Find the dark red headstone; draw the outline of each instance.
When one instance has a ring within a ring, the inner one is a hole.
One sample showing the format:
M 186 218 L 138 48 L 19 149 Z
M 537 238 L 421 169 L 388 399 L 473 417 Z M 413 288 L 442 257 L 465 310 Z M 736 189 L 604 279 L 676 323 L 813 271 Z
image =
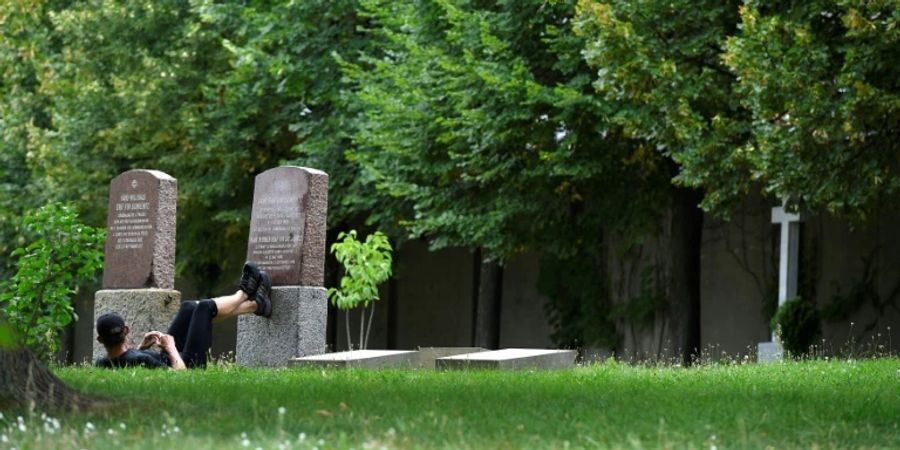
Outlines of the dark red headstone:
M 174 280 L 177 180 L 162 172 L 153 170 L 130 170 L 111 180 L 110 189 L 103 283 L 104 289 L 130 289 L 149 288 L 174 289 Z
M 328 175 L 320 170 L 298 167 L 285 166 L 271 169 L 258 175 L 255 182 L 247 260 L 255 262 L 272 277 L 273 285 L 288 286 L 322 286 L 324 282 L 324 270 Z

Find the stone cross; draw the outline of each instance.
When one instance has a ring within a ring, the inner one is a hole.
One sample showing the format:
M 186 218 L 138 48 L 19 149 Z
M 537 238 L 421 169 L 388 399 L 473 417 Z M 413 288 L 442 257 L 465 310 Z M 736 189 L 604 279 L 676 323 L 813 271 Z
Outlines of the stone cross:
M 176 228 L 176 201 L 177 181 L 163 172 L 152 170 L 131 170 L 121 174 L 112 180 L 110 187 L 103 281 L 103 289 L 134 289 L 149 288 L 174 289 L 175 240 Z
M 247 259 L 255 262 L 272 277 L 273 286 L 324 286 L 324 274 L 328 175 L 319 170 L 300 167 L 284 166 L 265 171 L 256 177 L 253 201 Z
M 799 233 L 800 223 L 802 219 L 800 215 L 786 212 L 783 207 L 773 207 L 770 221 L 774 224 L 780 224 L 781 231 L 779 265 L 779 275 L 778 306 L 782 306 L 787 300 L 797 295 L 799 256 Z

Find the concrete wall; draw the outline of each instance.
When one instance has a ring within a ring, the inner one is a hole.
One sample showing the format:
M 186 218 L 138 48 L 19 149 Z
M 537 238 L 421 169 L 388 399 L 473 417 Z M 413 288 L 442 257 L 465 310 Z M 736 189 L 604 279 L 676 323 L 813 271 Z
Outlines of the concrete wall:
M 412 349 L 418 346 L 471 346 L 472 333 L 473 255 L 466 249 L 447 249 L 429 253 L 426 243 L 419 241 L 411 241 L 403 244 L 397 256 L 396 276 L 396 331 L 395 341 L 397 349 Z
M 816 248 L 804 258 L 801 249 L 801 262 L 811 266 L 817 304 L 823 310 L 833 303 L 837 297 L 846 297 L 855 292 L 864 292 L 862 305 L 846 317 L 823 321 L 823 335 L 826 353 L 847 352 L 851 343 L 855 352 L 866 352 L 879 351 L 878 345 L 893 345 L 893 351 L 900 351 L 900 339 L 891 339 L 890 332 L 900 329 L 900 214 L 883 214 L 866 227 L 854 227 L 846 222 L 820 216 L 808 220 L 801 231 L 806 231 L 808 237 L 803 240 L 804 244 Z
M 769 320 L 764 299 L 768 296 L 777 296 L 777 231 L 770 222 L 771 208 L 759 200 L 745 205 L 731 221 L 724 222 L 709 215 L 705 216 L 701 254 L 701 349 L 705 354 L 714 356 L 755 354 L 757 343 L 770 339 Z
M 544 309 L 547 299 L 538 294 L 536 287 L 540 268 L 539 257 L 535 254 L 527 254 L 511 260 L 504 266 L 503 273 L 500 334 L 500 348 L 507 348 L 525 347 L 530 348 L 555 348 L 549 337 L 552 331 L 545 315 Z
M 900 228 L 900 214 L 883 214 L 867 226 L 852 226 L 849 222 L 822 215 L 807 215 L 801 228 L 800 269 L 800 295 L 813 296 L 820 311 L 827 308 L 838 295 L 844 295 L 864 285 L 866 260 L 871 259 L 869 283 L 873 288 L 868 300 L 845 319 L 823 320 L 824 353 L 831 354 L 845 352 L 852 341 L 858 352 L 892 344 L 894 352 L 900 350 L 900 341 L 888 337 L 888 326 L 892 331 L 900 328 L 900 240 L 897 232 Z M 730 222 L 724 222 L 707 216 L 701 256 L 701 338 L 704 348 L 711 354 L 741 355 L 755 352 L 756 343 L 770 339 L 769 322 L 771 315 L 765 304 L 777 298 L 777 261 L 779 234 L 778 226 L 771 224 L 771 204 L 762 201 L 748 202 Z

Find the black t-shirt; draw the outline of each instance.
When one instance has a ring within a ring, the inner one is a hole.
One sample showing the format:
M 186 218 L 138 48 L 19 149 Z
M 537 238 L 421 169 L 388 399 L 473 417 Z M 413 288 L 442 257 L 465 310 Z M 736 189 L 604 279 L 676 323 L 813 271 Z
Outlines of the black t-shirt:
M 101 357 L 96 360 L 95 365 L 99 367 L 111 368 L 130 367 L 141 366 L 149 368 L 168 367 L 169 363 L 167 356 L 157 352 L 145 350 L 128 349 L 125 353 L 113 358 Z

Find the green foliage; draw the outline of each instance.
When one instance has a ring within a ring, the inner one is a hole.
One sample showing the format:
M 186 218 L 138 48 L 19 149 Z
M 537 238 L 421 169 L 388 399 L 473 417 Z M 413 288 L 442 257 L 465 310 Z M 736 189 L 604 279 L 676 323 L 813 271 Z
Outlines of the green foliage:
M 776 330 L 779 341 L 788 354 L 795 356 L 807 355 L 810 351 L 811 346 L 815 345 L 817 341 L 821 336 L 821 329 L 819 313 L 815 305 L 810 301 L 795 297 L 785 301 L 778 309 L 772 320 L 772 328 Z
M 17 341 L 15 337 L 14 331 L 11 325 L 0 315 L 0 351 L 4 350 L 8 350 L 13 348 L 17 345 Z
M 102 246 L 105 239 L 105 232 L 80 223 L 76 211 L 69 206 L 51 203 L 28 215 L 22 221 L 31 239 L 27 246 L 16 249 L 11 256 L 18 259 L 16 275 L 0 284 L 0 302 L 4 315 L 24 338 L 24 343 L 46 361 L 59 349 L 60 332 L 75 318 L 70 296 L 77 291 L 78 286 L 93 281 L 103 262 Z
M 882 205 L 895 205 L 900 186 L 900 167 L 896 162 L 900 149 L 900 76 L 900 2 L 894 0 L 870 2 L 851 0 L 819 0 L 773 4 L 750 2 L 740 8 L 740 31 L 727 39 L 721 59 L 738 78 L 733 88 L 737 99 L 751 114 L 751 139 L 738 150 L 747 164 L 743 175 L 763 183 L 765 191 L 796 201 L 809 209 L 822 208 L 834 214 L 865 220 Z
M 506 259 L 529 249 L 565 256 L 572 256 L 578 248 L 601 241 L 597 231 L 612 223 L 624 229 L 643 230 L 658 213 L 669 174 L 660 157 L 631 141 L 608 118 L 614 107 L 594 93 L 590 83 L 592 72 L 581 59 L 583 42 L 569 27 L 575 12 L 574 1 L 501 1 L 490 4 L 457 0 L 402 2 L 368 0 L 361 3 L 372 35 L 384 42 L 380 54 L 368 54 L 357 64 L 343 62 L 362 116 L 349 158 L 358 164 L 377 189 L 371 194 L 388 198 L 376 208 L 383 224 L 399 223 L 414 237 L 426 237 L 434 249 L 451 246 L 482 247 L 489 258 Z
M 377 231 L 369 235 L 364 242 L 358 242 L 356 230 L 339 233 L 337 240 L 332 246 L 331 250 L 338 262 L 344 266 L 344 273 L 340 281 L 340 288 L 329 288 L 328 295 L 333 305 L 345 311 L 347 346 L 353 348 L 350 329 L 349 309 L 361 306 L 359 325 L 359 348 L 366 350 L 374 316 L 374 304 L 366 324 L 366 306 L 379 299 L 378 285 L 388 280 L 392 272 L 392 248 L 388 239 L 383 233 Z
M 392 248 L 386 236 L 382 233 L 377 231 L 369 235 L 364 242 L 358 241 L 356 230 L 352 230 L 346 233 L 342 232 L 338 235 L 338 241 L 332 245 L 331 250 L 338 262 L 344 266 L 344 275 L 341 279 L 339 289 L 331 287 L 328 291 L 329 300 L 339 309 L 344 310 L 361 306 L 365 308 L 371 302 L 379 299 L 378 290 L 378 285 L 386 281 L 392 273 Z
M 598 91 L 621 106 L 614 119 L 679 163 L 678 183 L 705 189 L 704 208 L 726 215 L 748 193 L 755 189 L 811 210 L 824 209 L 834 214 L 863 220 L 900 193 L 897 159 L 900 112 L 899 32 L 898 1 L 864 2 L 849 0 L 780 3 L 774 6 L 763 2 L 700 2 L 685 0 L 598 1 L 582 0 L 577 30 L 589 40 L 585 55 L 597 72 L 595 85 Z
M 673 160 L 679 167 L 675 183 L 704 189 L 703 207 L 714 210 L 725 210 L 736 205 L 753 187 L 741 146 L 748 137 L 748 113 L 734 94 L 735 77 L 721 59 L 722 48 L 728 36 L 735 32 L 739 18 L 737 1 L 653 0 L 620 0 L 606 1 L 580 0 L 575 29 L 586 41 L 584 56 L 594 69 L 594 88 L 616 107 L 612 120 L 624 128 L 626 135 L 645 141 L 647 146 Z
M 85 2 L 17 1 L 0 4 L 0 109 L 0 249 L 21 238 L 12 220 L 29 206 L 57 200 L 74 202 L 89 225 L 104 223 L 109 179 L 130 168 L 157 168 L 179 179 L 178 271 L 194 278 L 201 291 L 213 291 L 222 273 L 232 273 L 228 266 L 242 263 L 233 250 L 246 245 L 254 175 L 286 162 L 323 169 L 331 175 L 332 224 L 356 212 L 341 206 L 363 198 L 355 183 L 365 181 L 343 157 L 353 113 L 341 107 L 341 73 L 332 53 L 339 48 L 350 61 L 368 40 L 358 39 L 354 1 L 255 2 L 238 5 L 208 1 L 140 0 Z

